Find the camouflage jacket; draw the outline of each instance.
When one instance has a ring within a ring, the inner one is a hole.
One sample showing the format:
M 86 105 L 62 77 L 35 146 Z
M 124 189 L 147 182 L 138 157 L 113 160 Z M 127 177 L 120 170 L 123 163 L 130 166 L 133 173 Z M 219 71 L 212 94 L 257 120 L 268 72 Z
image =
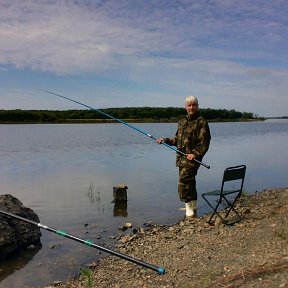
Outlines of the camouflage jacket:
M 211 136 L 209 127 L 207 122 L 204 118 L 200 116 L 199 111 L 197 114 L 185 117 L 178 122 L 178 128 L 176 134 L 174 138 L 164 138 L 164 142 L 172 146 L 176 146 L 178 150 L 179 150 L 186 154 L 194 154 L 199 161 L 202 161 L 203 157 L 208 150 L 210 143 Z M 179 153 L 177 153 L 176 164 L 177 167 L 195 168 L 196 172 L 200 165 L 197 162 L 188 160 L 187 158 Z

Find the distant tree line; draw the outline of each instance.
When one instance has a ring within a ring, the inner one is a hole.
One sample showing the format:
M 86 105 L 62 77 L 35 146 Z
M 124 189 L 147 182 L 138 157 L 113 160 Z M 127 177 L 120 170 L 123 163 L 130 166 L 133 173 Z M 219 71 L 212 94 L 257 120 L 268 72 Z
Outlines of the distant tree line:
M 14 110 L 0 110 L 0 123 L 62 123 L 81 122 L 103 122 L 110 118 L 94 110 L 67 110 L 63 111 L 45 110 L 23 110 L 18 109 Z M 186 110 L 183 108 L 168 107 L 164 108 L 156 107 L 126 107 L 124 108 L 112 108 L 100 109 L 105 113 L 122 120 L 129 121 L 158 122 L 176 122 L 182 116 L 186 115 Z M 241 112 L 233 110 L 219 109 L 213 109 L 207 108 L 205 109 L 201 109 L 201 113 L 206 119 L 211 121 L 232 120 L 245 120 L 259 118 L 250 112 Z

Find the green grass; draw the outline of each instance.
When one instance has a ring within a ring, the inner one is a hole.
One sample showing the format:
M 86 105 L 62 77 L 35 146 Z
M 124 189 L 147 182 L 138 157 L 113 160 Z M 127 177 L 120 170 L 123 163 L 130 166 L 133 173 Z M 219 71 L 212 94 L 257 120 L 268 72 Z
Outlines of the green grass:
M 80 274 L 85 278 L 86 284 L 86 288 L 93 288 L 94 286 L 93 279 L 93 275 L 91 270 L 82 268 L 80 270 Z

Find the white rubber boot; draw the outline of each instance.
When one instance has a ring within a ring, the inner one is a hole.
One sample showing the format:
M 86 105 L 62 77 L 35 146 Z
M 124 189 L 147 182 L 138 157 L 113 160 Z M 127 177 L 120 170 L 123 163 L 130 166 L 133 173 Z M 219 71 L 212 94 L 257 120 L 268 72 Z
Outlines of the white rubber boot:
M 192 201 L 191 207 L 192 205 L 193 213 L 194 211 L 193 217 L 197 217 L 197 200 L 192 200 L 191 203 Z
M 197 217 L 197 201 L 195 200 L 193 200 L 187 203 L 185 203 L 186 211 L 186 217 L 193 218 L 193 217 Z

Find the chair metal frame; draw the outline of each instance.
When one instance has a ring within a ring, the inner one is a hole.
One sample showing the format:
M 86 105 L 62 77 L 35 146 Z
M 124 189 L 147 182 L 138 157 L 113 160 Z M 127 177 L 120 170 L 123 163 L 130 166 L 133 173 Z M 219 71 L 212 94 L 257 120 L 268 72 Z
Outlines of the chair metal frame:
M 222 223 L 228 225 L 232 225 L 242 220 L 242 216 L 236 210 L 234 207 L 237 201 L 242 194 L 243 187 L 246 171 L 246 165 L 239 165 L 226 168 L 224 171 L 221 187 L 221 189 L 204 193 L 203 192 L 202 197 L 206 202 L 213 210 L 213 212 L 208 222 L 210 224 L 212 224 L 212 218 L 216 215 L 221 219 Z M 218 211 L 218 209 L 223 200 L 225 201 L 228 206 L 228 210 L 223 218 Z M 233 190 L 225 190 L 226 183 L 234 180 L 239 182 L 236 188 L 231 189 Z M 207 196 L 214 196 L 218 197 L 217 204 L 218 205 L 214 206 L 208 201 Z M 227 218 L 232 210 L 237 216 L 235 220 L 229 222 Z M 233 194 L 237 194 L 234 200 L 228 200 L 228 196 Z

